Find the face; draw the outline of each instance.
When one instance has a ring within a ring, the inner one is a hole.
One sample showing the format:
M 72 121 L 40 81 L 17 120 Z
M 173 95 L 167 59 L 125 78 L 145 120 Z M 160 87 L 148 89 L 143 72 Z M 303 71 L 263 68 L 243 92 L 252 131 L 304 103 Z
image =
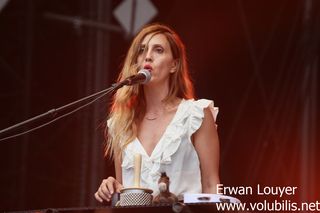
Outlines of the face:
M 169 82 L 169 78 L 170 74 L 176 71 L 176 62 L 173 58 L 171 49 L 168 41 L 164 34 L 149 34 L 143 40 L 139 51 L 139 55 L 137 61 L 138 65 L 140 69 L 148 69 L 151 73 L 152 78 L 149 84 Z

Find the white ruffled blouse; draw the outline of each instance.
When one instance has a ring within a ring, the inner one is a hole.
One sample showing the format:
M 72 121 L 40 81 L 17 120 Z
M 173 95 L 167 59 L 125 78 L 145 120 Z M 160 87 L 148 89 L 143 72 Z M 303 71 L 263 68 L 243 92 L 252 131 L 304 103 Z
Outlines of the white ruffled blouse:
M 170 191 L 182 199 L 183 193 L 201 193 L 202 191 L 201 183 L 200 162 L 196 151 L 192 143 L 191 138 L 192 134 L 196 132 L 201 126 L 204 115 L 204 108 L 209 107 L 213 115 L 215 120 L 218 113 L 218 108 L 214 106 L 213 101 L 204 99 L 198 100 L 182 100 L 172 120 L 149 157 L 138 138 L 132 141 L 125 149 L 122 156 L 122 183 L 124 187 L 133 187 L 134 167 L 134 155 L 137 153 L 141 154 L 142 158 L 141 173 L 141 187 L 152 189 L 154 195 L 159 194 L 158 183 L 158 179 L 160 178 L 161 172 L 166 172 L 166 173 L 170 179 Z

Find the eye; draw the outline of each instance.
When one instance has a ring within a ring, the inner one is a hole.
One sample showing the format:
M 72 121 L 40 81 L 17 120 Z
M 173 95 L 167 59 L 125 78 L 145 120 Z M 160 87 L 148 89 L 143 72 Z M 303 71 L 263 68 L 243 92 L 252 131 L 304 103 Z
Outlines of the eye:
M 163 48 L 159 47 L 155 48 L 155 51 L 158 53 L 163 53 L 164 52 Z
M 142 52 L 143 54 L 146 49 L 146 45 L 144 44 L 140 44 L 138 51 L 139 56 L 140 54 L 141 56 Z
M 145 50 L 145 46 L 141 46 L 138 51 L 139 54 L 142 54 Z

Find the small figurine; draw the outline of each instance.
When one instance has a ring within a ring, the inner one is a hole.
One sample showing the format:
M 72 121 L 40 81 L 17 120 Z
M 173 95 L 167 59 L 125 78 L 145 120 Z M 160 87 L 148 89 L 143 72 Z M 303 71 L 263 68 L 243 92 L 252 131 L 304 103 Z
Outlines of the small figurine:
M 169 178 L 164 171 L 162 174 L 161 172 L 161 176 L 159 179 L 158 184 L 160 193 L 156 196 L 155 196 L 153 200 L 153 204 L 172 204 L 178 202 L 178 200 L 177 196 L 170 192 L 169 189 L 169 182 L 170 182 Z

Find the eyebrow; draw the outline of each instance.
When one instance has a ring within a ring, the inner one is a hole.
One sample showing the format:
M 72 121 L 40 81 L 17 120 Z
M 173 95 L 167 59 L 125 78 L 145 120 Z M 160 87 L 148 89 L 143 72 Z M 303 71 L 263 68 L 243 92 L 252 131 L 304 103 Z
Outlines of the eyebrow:
M 164 46 L 160 44 L 153 44 L 152 47 L 160 47 L 164 48 Z M 141 44 L 140 47 L 144 47 L 144 48 L 148 45 L 144 44 Z

